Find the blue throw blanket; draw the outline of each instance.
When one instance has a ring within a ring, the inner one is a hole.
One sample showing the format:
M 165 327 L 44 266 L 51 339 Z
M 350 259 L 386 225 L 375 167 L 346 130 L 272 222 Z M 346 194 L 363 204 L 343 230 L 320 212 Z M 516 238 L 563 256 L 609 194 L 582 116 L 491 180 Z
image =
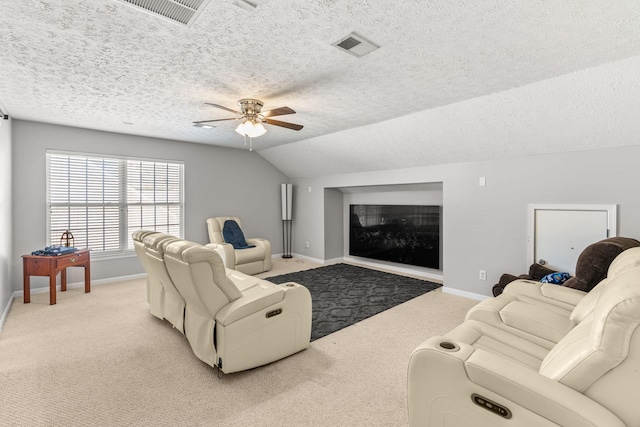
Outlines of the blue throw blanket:
M 223 236 L 225 241 L 233 245 L 234 249 L 243 249 L 255 247 L 255 245 L 249 245 L 246 241 L 243 233 L 236 221 L 232 220 L 226 220 L 223 227 Z

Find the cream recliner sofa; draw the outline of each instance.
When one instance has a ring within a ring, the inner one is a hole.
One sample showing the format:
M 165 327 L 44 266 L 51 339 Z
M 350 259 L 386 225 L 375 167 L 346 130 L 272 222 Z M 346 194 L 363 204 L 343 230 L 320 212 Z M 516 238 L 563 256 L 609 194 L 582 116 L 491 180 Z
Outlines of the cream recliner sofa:
M 181 240 L 170 243 L 165 248 L 164 259 L 170 276 L 186 303 L 185 316 L 185 334 L 196 356 L 210 366 L 217 366 L 224 374 L 249 369 L 272 362 L 302 350 L 309 346 L 311 331 L 311 295 L 305 287 L 291 282 L 278 285 L 233 271 L 228 275 L 220 255 L 214 250 L 196 243 Z
M 417 348 L 411 356 L 408 375 L 408 400 L 410 424 L 414 426 L 486 427 L 501 426 L 570 426 L 627 427 L 640 425 L 640 413 L 635 402 L 640 394 L 640 273 L 638 251 L 624 251 L 613 263 L 606 278 L 593 296 L 588 294 L 576 300 L 572 313 L 577 310 L 584 316 L 554 344 L 544 345 L 534 326 L 526 324 L 532 313 L 541 309 L 552 311 L 565 304 L 572 305 L 563 293 L 559 300 L 555 291 L 547 292 L 540 283 L 520 292 L 517 285 L 510 291 L 521 300 L 510 299 L 504 306 L 517 302 L 510 315 L 515 319 L 518 306 L 523 314 L 516 322 L 507 325 L 502 321 L 486 321 L 474 319 L 477 314 L 470 314 L 465 322 L 444 336 L 431 338 Z M 549 332 L 546 326 L 540 329 L 542 337 Z M 490 307 L 485 307 L 481 316 L 485 316 Z M 533 323 L 541 319 L 534 314 Z M 516 329 L 525 333 L 513 333 Z
M 210 243 L 206 246 L 213 248 L 218 252 L 227 268 L 233 269 L 246 274 L 252 275 L 271 270 L 271 245 L 269 241 L 261 238 L 246 238 L 246 243 L 256 247 L 241 249 L 234 249 L 233 245 L 225 241 L 223 234 L 224 223 L 228 220 L 234 220 L 241 229 L 242 225 L 238 217 L 216 217 L 207 219 L 207 225 Z
M 526 280 L 520 280 L 510 283 L 505 289 L 504 294 L 496 298 L 488 299 L 478 304 L 467 313 L 465 320 L 477 320 L 541 345 L 546 348 L 550 349 L 571 330 L 591 314 L 603 290 L 614 277 L 627 269 L 640 267 L 640 246 L 626 250 L 618 255 L 609 266 L 606 277 L 588 293 L 578 290 L 557 285 Z
M 147 300 L 151 314 L 158 318 L 167 320 L 184 335 L 184 300 L 178 292 L 167 273 L 163 258 L 164 247 L 168 243 L 179 239 L 168 234 L 147 230 L 138 230 L 131 234 L 136 253 L 146 273 L 147 287 Z
M 167 270 L 164 260 L 164 252 L 167 245 L 180 239 L 168 234 L 160 233 L 155 233 L 144 237 L 143 241 L 145 249 L 144 257 L 150 269 L 149 274 L 154 277 L 154 280 L 161 285 L 161 289 L 157 293 L 160 295 L 157 297 L 158 303 L 162 308 L 162 317 L 168 321 L 179 331 L 184 334 L 184 317 L 185 303 L 184 298 L 180 295 Z

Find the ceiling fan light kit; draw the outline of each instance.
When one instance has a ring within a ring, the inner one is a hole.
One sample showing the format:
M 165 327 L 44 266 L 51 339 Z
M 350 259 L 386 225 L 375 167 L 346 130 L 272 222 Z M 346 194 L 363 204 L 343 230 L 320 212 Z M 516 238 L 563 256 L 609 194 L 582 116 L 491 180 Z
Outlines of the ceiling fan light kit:
M 258 137 L 266 133 L 266 129 L 264 127 L 260 122 L 247 119 L 247 120 L 239 125 L 235 130 L 238 134 L 252 138 Z
M 237 114 L 238 117 L 222 119 L 205 120 L 192 122 L 194 126 L 209 128 L 214 127 L 208 124 L 219 121 L 236 120 L 244 120 L 236 127 L 235 131 L 244 137 L 246 146 L 246 138 L 249 137 L 250 141 L 250 151 L 252 151 L 252 138 L 258 137 L 264 135 L 267 131 L 263 124 L 268 124 L 298 131 L 302 129 L 302 125 L 279 121 L 266 118 L 268 117 L 291 114 L 295 114 L 294 110 L 288 107 L 282 107 L 262 112 L 263 102 L 259 100 L 246 98 L 238 101 L 240 112 L 217 104 L 209 103 L 204 104 Z

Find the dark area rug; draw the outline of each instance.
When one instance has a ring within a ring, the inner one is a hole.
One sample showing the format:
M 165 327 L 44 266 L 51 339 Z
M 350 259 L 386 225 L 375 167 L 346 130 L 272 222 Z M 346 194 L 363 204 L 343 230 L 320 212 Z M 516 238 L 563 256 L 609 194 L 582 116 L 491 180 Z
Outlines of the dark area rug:
M 311 294 L 313 307 L 311 341 L 318 339 L 442 286 L 425 280 L 416 279 L 347 264 L 335 264 L 313 269 L 266 278 L 268 281 L 278 284 L 289 282 L 297 282 L 308 288 Z

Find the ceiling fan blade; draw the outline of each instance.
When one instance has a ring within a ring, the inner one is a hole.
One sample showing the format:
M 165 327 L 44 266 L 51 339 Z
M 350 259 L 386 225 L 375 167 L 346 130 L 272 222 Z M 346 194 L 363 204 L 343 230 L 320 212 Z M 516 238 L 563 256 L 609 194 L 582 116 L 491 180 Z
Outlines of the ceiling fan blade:
M 282 107 L 270 110 L 260 112 L 265 117 L 279 116 L 282 115 L 293 114 L 297 113 L 292 109 L 291 108 L 284 106 L 286 107 Z
M 217 119 L 211 120 L 195 121 L 191 123 L 196 124 L 197 124 L 214 122 L 232 120 L 237 120 L 241 118 L 227 118 L 225 119 Z
M 270 119 L 264 119 L 263 122 L 267 124 L 278 126 L 298 131 L 302 129 L 304 127 L 301 125 L 295 124 L 276 120 Z
M 242 113 L 238 111 L 216 104 L 210 103 L 205 103 L 205 105 L 209 105 L 214 107 L 228 111 L 239 115 L 242 115 Z

